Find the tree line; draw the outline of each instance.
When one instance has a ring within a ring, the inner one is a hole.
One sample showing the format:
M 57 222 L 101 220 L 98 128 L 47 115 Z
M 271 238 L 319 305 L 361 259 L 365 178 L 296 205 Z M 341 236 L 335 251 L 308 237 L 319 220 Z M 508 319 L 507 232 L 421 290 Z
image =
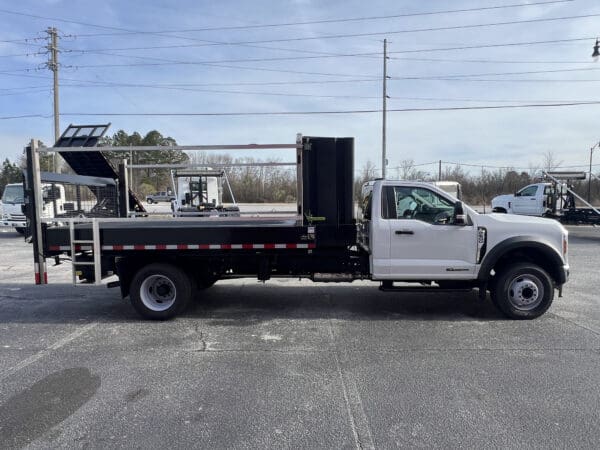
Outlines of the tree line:
M 188 164 L 217 168 L 223 167 L 230 187 L 224 186 L 224 202 L 233 202 L 231 192 L 238 203 L 275 203 L 294 202 L 296 198 L 296 167 L 269 165 L 280 163 L 278 159 L 259 160 L 252 157 L 234 157 L 229 154 L 218 154 L 206 152 L 194 152 L 189 154 L 170 148 L 178 143 L 170 136 L 164 136 L 155 129 L 143 135 L 138 132 L 128 133 L 121 129 L 111 136 L 104 137 L 99 144 L 103 146 L 165 146 L 162 151 L 105 152 L 105 156 L 115 168 L 126 158 L 133 165 Z M 561 165 L 552 152 L 547 152 L 539 164 L 531 166 L 528 170 L 494 169 L 469 170 L 459 165 L 447 165 L 442 169 L 441 180 L 456 181 L 461 184 L 464 202 L 476 205 L 489 205 L 494 196 L 507 193 L 512 193 L 528 184 L 539 181 L 541 170 L 553 170 Z M 170 169 L 164 168 L 133 169 L 129 185 L 141 198 L 153 192 L 171 190 Z M 406 159 L 390 172 L 388 178 L 412 180 L 434 181 L 438 178 L 423 170 L 410 159 Z M 7 159 L 3 162 L 0 174 L 0 196 L 8 183 L 21 182 L 25 160 L 24 156 L 16 163 Z M 362 183 L 380 176 L 374 164 L 368 160 L 359 170 L 354 179 L 354 197 L 359 200 Z M 53 166 L 52 155 L 40 154 L 40 164 L 43 171 L 51 171 Z M 588 180 L 573 182 L 573 189 L 583 197 L 587 197 Z M 600 199 L 600 182 L 593 179 L 591 187 L 591 200 L 597 203 Z

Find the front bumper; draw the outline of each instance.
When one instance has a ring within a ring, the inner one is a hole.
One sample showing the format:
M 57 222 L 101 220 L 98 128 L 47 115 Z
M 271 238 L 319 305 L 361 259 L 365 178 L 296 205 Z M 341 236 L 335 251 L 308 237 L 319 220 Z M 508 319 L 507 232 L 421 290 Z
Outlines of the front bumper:
M 9 226 L 15 228 L 26 228 L 26 222 L 5 221 L 4 221 L 3 220 L 2 225 L 7 227 Z

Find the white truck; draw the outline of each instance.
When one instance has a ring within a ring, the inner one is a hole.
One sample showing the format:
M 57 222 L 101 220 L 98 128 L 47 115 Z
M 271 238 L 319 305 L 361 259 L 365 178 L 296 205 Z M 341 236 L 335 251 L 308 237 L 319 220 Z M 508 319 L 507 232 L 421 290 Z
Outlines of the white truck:
M 203 168 L 201 169 L 178 169 L 171 172 L 173 187 L 175 194 L 171 204 L 174 217 L 211 217 L 240 216 L 239 208 L 235 203 L 235 199 L 227 182 L 234 205 L 226 207 L 223 203 L 223 181 L 227 181 L 224 170 L 215 170 L 211 168 Z
M 543 217 L 555 219 L 568 224 L 600 224 L 600 211 L 574 192 L 570 184 L 571 180 L 582 180 L 586 178 L 586 172 L 544 172 L 544 177 L 549 181 L 530 184 L 512 194 L 496 196 L 492 200 L 492 212 Z M 576 199 L 586 206 L 582 207 L 576 205 Z
M 25 203 L 23 183 L 13 183 L 7 184 L 2 196 L 2 225 L 12 227 L 20 234 L 24 234 L 27 226 L 25 213 L 23 211 L 23 207 Z M 65 212 L 65 191 L 64 186 L 57 184 L 50 184 L 44 183 L 42 186 L 42 196 L 43 200 L 42 215 L 43 218 L 53 218 Z
M 549 183 L 536 183 L 528 185 L 519 190 L 513 194 L 507 194 L 494 197 L 491 204 L 493 212 L 537 216 L 547 216 L 551 211 L 553 202 L 552 202 L 555 192 L 554 186 Z
M 540 218 L 494 214 L 482 215 L 430 183 L 386 180 L 376 180 L 363 187 L 362 212 L 354 216 L 353 185 L 353 138 L 300 137 L 296 144 L 298 167 L 298 215 L 285 218 L 245 218 L 217 217 L 210 220 L 174 217 L 170 220 L 146 218 L 94 219 L 94 223 L 72 223 L 70 227 L 52 223 L 42 229 L 40 218 L 32 217 L 32 223 L 39 232 L 33 235 L 33 244 L 41 251 L 34 253 L 37 283 L 46 283 L 45 258 L 59 259 L 65 253 L 71 255 L 74 279 L 95 284 L 114 274 L 119 278 L 108 286 L 120 286 L 122 297 L 129 297 L 136 312 L 149 319 L 168 319 L 182 312 L 194 294 L 222 279 L 254 277 L 263 282 L 278 277 L 308 278 L 316 282 L 351 282 L 356 279 L 377 281 L 381 290 L 393 293 L 462 291 L 477 290 L 482 301 L 490 291 L 492 301 L 502 313 L 513 319 L 533 319 L 545 313 L 552 303 L 556 289 L 561 294 L 569 275 L 568 252 L 568 232 L 559 222 Z M 28 172 L 28 178 L 35 182 L 34 174 Z M 33 160 L 36 155 L 30 151 L 29 158 Z

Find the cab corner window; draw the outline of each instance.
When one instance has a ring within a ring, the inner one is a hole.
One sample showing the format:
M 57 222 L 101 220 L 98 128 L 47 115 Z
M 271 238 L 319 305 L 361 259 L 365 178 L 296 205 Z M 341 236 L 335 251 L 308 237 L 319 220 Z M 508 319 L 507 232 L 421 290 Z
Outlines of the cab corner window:
M 369 192 L 364 198 L 362 204 L 362 211 L 363 219 L 366 220 L 370 220 L 372 216 L 372 192 Z

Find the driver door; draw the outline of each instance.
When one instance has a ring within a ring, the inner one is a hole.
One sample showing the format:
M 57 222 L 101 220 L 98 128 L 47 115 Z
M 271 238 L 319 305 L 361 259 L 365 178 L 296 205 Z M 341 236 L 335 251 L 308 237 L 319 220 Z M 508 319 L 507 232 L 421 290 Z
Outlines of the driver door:
M 452 225 L 454 202 L 432 190 L 422 187 L 392 186 L 384 186 L 382 211 L 383 221 L 387 223 L 387 231 L 389 238 L 389 271 L 381 275 L 381 279 L 471 279 L 475 272 L 477 245 L 477 230 L 470 220 L 464 225 Z
M 531 185 L 524 188 L 518 192 L 514 199 L 512 208 L 514 213 L 527 215 L 528 214 L 536 214 L 538 209 L 537 194 L 539 186 L 535 185 Z

